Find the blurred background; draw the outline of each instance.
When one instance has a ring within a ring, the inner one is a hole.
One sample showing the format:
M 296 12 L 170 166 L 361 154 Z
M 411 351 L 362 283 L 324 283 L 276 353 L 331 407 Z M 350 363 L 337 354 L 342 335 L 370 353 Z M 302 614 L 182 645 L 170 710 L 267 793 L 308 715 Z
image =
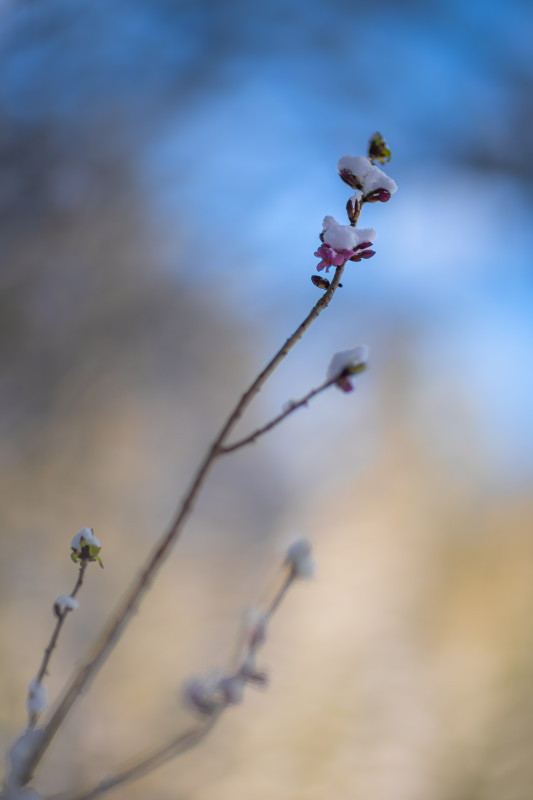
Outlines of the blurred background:
M 25 723 L 24 700 L 52 628 L 51 603 L 72 589 L 77 572 L 68 557 L 71 536 L 88 524 L 102 541 L 105 570 L 91 569 L 53 660 L 48 687 L 53 700 L 172 515 L 190 475 L 235 399 L 320 297 L 311 280 L 323 215 L 342 217 L 349 191 L 335 174 L 339 156 L 364 152 L 370 134 L 379 129 L 393 150 L 387 171 L 400 187 L 390 203 L 365 207 L 360 224 L 377 228 L 376 257 L 347 267 L 343 288 L 260 395 L 239 429 L 241 434 L 276 415 L 284 402 L 321 383 L 332 354 L 363 342 L 370 346 L 371 366 L 352 396 L 331 389 L 260 442 L 218 463 L 176 551 L 114 655 L 55 740 L 36 784 L 43 793 L 82 786 L 106 775 L 118 762 L 189 724 L 177 688 L 185 677 L 223 665 L 232 652 L 243 609 L 269 590 L 286 543 L 303 532 L 312 539 L 318 564 L 316 581 L 295 587 L 273 622 L 262 660 L 272 673 L 268 692 L 251 692 L 200 748 L 112 797 L 205 800 L 240 797 L 316 800 L 339 797 L 385 800 L 529 800 L 533 783 L 533 525 L 532 236 L 533 7 L 525 0 L 404 0 L 400 2 L 194 0 L 3 0 L 0 6 L 0 392 L 2 514 L 0 740 L 3 750 Z

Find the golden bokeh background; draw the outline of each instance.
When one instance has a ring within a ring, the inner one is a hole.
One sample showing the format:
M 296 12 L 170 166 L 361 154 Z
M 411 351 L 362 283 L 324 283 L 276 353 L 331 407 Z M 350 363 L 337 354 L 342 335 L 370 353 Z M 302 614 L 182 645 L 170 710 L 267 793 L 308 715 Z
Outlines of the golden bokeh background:
M 404 117 L 387 107 L 387 95 L 367 96 L 370 77 L 354 83 L 353 108 L 327 129 L 319 123 L 304 141 L 298 127 L 282 135 L 287 118 L 299 117 L 308 127 L 313 110 L 295 74 L 271 74 L 272 95 L 245 93 L 241 109 L 238 75 L 252 55 L 247 37 L 268 30 L 298 31 L 299 15 L 256 12 L 235 1 L 227 19 L 214 3 L 79 4 L 78 16 L 56 1 L 45 11 L 31 3 L 5 3 L 0 18 L 8 79 L 2 95 L 0 740 L 5 750 L 24 724 L 27 685 L 36 672 L 54 622 L 50 609 L 56 596 L 71 590 L 77 571 L 69 560 L 69 540 L 85 524 L 102 540 L 105 569 L 90 568 L 80 596 L 80 608 L 68 620 L 49 672 L 51 702 L 168 524 L 196 465 L 237 396 L 318 299 L 310 280 L 313 249 L 323 213 L 341 214 L 345 191 L 336 184 L 335 162 L 348 138 L 364 140 L 377 124 L 392 129 L 393 163 L 400 190 L 389 204 L 369 210 L 368 223 L 380 229 L 376 258 L 346 276 L 345 285 L 241 423 L 241 433 L 277 415 L 282 403 L 321 382 L 331 354 L 366 340 L 372 365 L 350 397 L 332 389 L 260 442 L 217 463 L 192 519 L 140 612 L 88 693 L 79 702 L 55 740 L 36 782 L 44 795 L 94 783 L 131 755 L 180 730 L 193 719 L 180 702 L 180 685 L 190 675 L 225 665 L 232 653 L 245 608 L 263 599 L 276 579 L 285 546 L 295 536 L 310 536 L 317 560 L 317 579 L 294 586 L 272 623 L 261 659 L 272 676 L 267 691 L 249 691 L 199 748 L 112 796 L 117 798 L 321 800 L 336 796 L 374 800 L 528 800 L 533 764 L 533 503 L 530 416 L 519 414 L 533 396 L 522 353 L 530 351 L 530 326 L 525 337 L 508 322 L 520 318 L 532 295 L 527 239 L 520 239 L 532 156 L 523 155 L 522 177 L 500 137 L 516 133 L 509 120 L 531 118 L 510 89 L 516 116 L 508 115 L 509 130 L 494 124 L 483 141 L 462 116 L 466 140 L 479 141 L 469 170 L 463 165 L 469 148 L 439 142 L 440 113 L 426 99 L 431 119 L 416 141 L 420 110 L 408 105 L 408 73 L 398 77 Z M 240 108 L 239 127 L 256 133 L 261 110 L 268 108 L 256 160 L 274 135 L 281 162 L 259 167 L 240 152 L 217 107 Z M 447 18 L 450 32 L 462 12 L 407 5 L 422 29 L 412 28 L 413 43 L 437 31 Z M 514 226 L 501 210 L 514 244 L 497 230 L 484 202 L 501 203 L 503 189 L 518 200 Z M 337 28 L 344 13 L 352 26 L 362 14 L 369 48 L 375 21 L 367 8 L 330 4 Z M 338 77 L 347 56 L 333 60 L 337 42 L 324 40 L 316 50 Z M 185 116 L 207 131 L 213 146 L 195 151 Z M 290 47 L 277 40 L 251 63 L 266 68 Z M 375 12 L 398 47 L 393 5 L 386 3 Z M 442 54 L 442 82 L 455 54 L 468 46 L 450 39 Z M 313 2 L 308 24 L 317 35 L 326 6 Z M 489 77 L 473 94 L 487 104 L 497 81 Z M 487 237 L 508 261 L 496 272 Z M 295 45 L 303 64 L 314 55 L 309 41 Z M 211 186 L 203 183 L 211 163 L 223 163 Z M 511 60 L 492 63 L 509 80 Z M 304 250 L 293 260 L 301 219 Z M 273 174 L 262 196 L 256 175 Z M 491 392 L 499 409 L 486 411 Z

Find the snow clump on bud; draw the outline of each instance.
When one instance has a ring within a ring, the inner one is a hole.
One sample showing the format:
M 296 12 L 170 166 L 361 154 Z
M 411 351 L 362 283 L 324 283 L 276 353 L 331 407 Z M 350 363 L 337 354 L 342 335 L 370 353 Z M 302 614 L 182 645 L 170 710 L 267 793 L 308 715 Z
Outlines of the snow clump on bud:
M 60 619 L 67 611 L 71 611 L 79 607 L 78 601 L 74 597 L 67 595 L 61 595 L 56 598 L 53 608 L 55 615 Z
M 311 579 L 314 575 L 315 571 L 315 563 L 312 554 L 311 545 L 307 539 L 302 539 L 295 542 L 288 548 L 285 563 L 290 569 L 293 578 Z
M 71 558 L 75 563 L 81 560 L 92 561 L 96 561 L 103 568 L 103 564 L 99 555 L 101 548 L 101 543 L 95 535 L 92 528 L 85 527 L 75 535 L 71 542 Z
M 361 191 L 365 202 L 386 202 L 397 190 L 397 186 L 394 180 L 387 176 L 385 172 L 375 165 L 365 156 L 356 156 L 349 154 L 340 158 L 337 165 L 340 178 L 352 188 Z
M 350 225 L 341 225 L 331 216 L 325 216 L 323 223 L 323 229 L 320 237 L 323 243 L 314 254 L 322 260 L 317 266 L 318 272 L 325 267 L 327 272 L 331 266 L 341 266 L 348 260 L 359 261 L 363 258 L 369 258 L 376 253 L 372 250 L 368 249 L 376 236 L 376 231 L 372 229 L 359 229 Z
M 327 372 L 327 380 L 331 381 L 335 381 L 335 385 L 344 392 L 350 392 L 354 390 L 352 381 L 354 376 L 366 370 L 368 365 L 368 348 L 362 344 L 352 349 L 339 352 L 334 355 L 329 365 Z
M 32 716 L 39 715 L 45 711 L 47 707 L 47 693 L 45 687 L 35 679 L 33 679 L 28 686 L 28 692 L 26 702 L 27 711 Z

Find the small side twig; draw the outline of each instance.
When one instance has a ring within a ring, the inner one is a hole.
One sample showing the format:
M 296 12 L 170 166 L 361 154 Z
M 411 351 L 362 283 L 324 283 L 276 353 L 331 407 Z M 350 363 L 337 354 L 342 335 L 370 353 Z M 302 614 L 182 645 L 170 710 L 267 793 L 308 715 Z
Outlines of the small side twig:
M 46 800 L 93 800 L 119 786 L 142 777 L 191 749 L 201 742 L 215 726 L 227 708 L 242 701 L 244 687 L 249 683 L 264 686 L 267 682 L 267 673 L 256 668 L 255 661 L 256 653 L 266 638 L 266 629 L 269 621 L 281 603 L 295 579 L 312 577 L 313 564 L 309 543 L 305 540 L 294 543 L 289 549 L 284 566 L 285 570 L 282 582 L 266 606 L 246 628 L 233 669 L 229 672 L 216 672 L 204 678 L 194 678 L 188 684 L 185 695 L 187 702 L 204 717 L 202 723 L 172 737 L 166 742 L 150 752 L 139 754 L 120 770 L 80 793 L 63 793 L 51 796 Z
M 70 595 L 58 597 L 52 609 L 57 618 L 50 640 L 44 652 L 43 658 L 37 675 L 31 682 L 29 687 L 27 704 L 28 712 L 28 730 L 34 729 L 41 713 L 46 707 L 46 691 L 43 685 L 44 678 L 48 673 L 48 668 L 53 652 L 56 648 L 60 633 L 69 612 L 78 605 L 74 598 L 82 585 L 86 568 L 88 563 L 86 559 L 81 559 L 77 580 Z
M 296 410 L 307 405 L 310 400 L 331 386 L 335 384 L 337 379 L 333 378 L 326 381 L 318 387 L 312 390 L 299 400 L 290 401 L 284 410 L 267 424 L 259 428 L 251 434 L 229 445 L 220 447 L 220 454 L 227 454 L 256 441 L 260 437 L 274 428 Z
M 41 683 L 46 675 L 53 650 L 55 649 L 60 632 L 70 609 L 66 609 L 58 618 L 49 643 L 45 651 L 42 663 L 36 677 L 36 682 Z M 80 564 L 77 581 L 70 595 L 74 599 L 82 585 L 87 565 L 87 560 L 81 560 Z
M 134 759 L 115 774 L 104 779 L 94 786 L 78 794 L 64 793 L 51 796 L 46 800 L 91 800 L 106 793 L 123 784 L 140 778 L 194 747 L 202 741 L 213 728 L 222 712 L 221 711 L 201 724 L 194 726 L 172 738 L 162 746 L 149 753 Z

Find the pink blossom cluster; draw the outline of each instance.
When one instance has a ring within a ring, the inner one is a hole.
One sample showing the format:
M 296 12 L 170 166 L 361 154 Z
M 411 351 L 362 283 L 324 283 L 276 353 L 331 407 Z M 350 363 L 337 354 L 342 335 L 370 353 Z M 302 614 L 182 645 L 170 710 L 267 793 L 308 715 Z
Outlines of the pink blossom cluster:
M 349 225 L 342 225 L 329 215 L 324 219 L 323 228 L 320 238 L 322 243 L 314 253 L 320 260 L 317 266 L 317 272 L 325 269 L 327 273 L 330 267 L 343 267 L 348 260 L 357 262 L 375 256 L 375 251 L 370 248 L 377 233 L 372 229 L 357 229 L 356 226 L 362 207 L 366 203 L 387 202 L 397 189 L 396 183 L 372 162 L 376 160 L 382 163 L 390 157 L 390 153 L 383 138 L 377 133 L 371 137 L 368 150 L 369 156 L 354 156 L 350 154 L 340 158 L 337 167 L 341 179 L 356 191 L 346 204 Z M 320 282 L 312 280 L 320 288 L 329 288 Z

